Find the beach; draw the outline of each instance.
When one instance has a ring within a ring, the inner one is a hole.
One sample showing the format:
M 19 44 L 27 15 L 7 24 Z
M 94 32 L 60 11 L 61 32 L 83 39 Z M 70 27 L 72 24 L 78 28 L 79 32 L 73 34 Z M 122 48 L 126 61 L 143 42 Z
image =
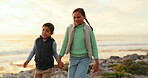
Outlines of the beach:
M 34 40 L 40 35 L 22 36 L 14 36 L 10 35 L 12 36 L 1 36 L 0 41 L 0 76 L 1 76 L 5 73 L 18 73 L 21 71 L 29 70 L 35 68 L 34 62 L 34 58 L 32 58 L 32 59 L 27 67 L 28 68 L 23 68 L 22 65 L 28 56 L 33 46 L 34 42 Z M 148 48 L 147 50 L 148 44 L 148 35 L 96 35 L 96 39 L 98 48 L 99 59 L 105 59 L 110 57 L 111 56 L 118 56 L 122 57 L 128 55 L 128 54 L 132 54 L 136 53 L 139 55 L 144 55 L 148 53 Z M 64 35 L 53 35 L 53 37 L 56 41 L 57 45 L 57 48 L 58 54 L 61 48 L 64 37 Z M 66 63 L 69 59 L 69 55 L 66 55 L 62 60 Z M 56 62 L 55 60 L 55 64 L 57 64 Z

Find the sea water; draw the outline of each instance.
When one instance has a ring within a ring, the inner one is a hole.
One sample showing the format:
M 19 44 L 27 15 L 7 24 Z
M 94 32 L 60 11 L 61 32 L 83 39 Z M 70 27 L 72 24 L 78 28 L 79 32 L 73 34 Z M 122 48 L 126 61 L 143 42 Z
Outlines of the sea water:
M 0 74 L 3 73 L 19 73 L 19 71 L 26 70 L 27 70 L 27 68 L 24 68 L 21 66 L 27 58 L 30 52 L 31 51 L 34 44 L 34 40 L 38 37 L 40 36 L 38 35 L 22 36 L 24 35 L 15 36 L 9 35 L 11 36 L 4 36 L 4 35 L 0 37 Z M 98 49 L 99 58 L 101 59 L 105 59 L 110 57 L 111 56 L 118 56 L 122 57 L 129 54 L 133 54 L 136 53 L 140 55 L 144 55 L 148 53 L 148 35 L 95 35 Z M 60 49 L 61 49 L 64 37 L 64 35 L 55 35 L 51 36 L 56 40 L 57 46 L 57 50 L 59 54 Z M 35 65 L 34 64 L 34 57 L 29 64 Z M 64 61 L 68 61 L 68 56 L 63 57 L 65 58 Z M 34 67 L 30 67 L 29 69 L 33 68 Z

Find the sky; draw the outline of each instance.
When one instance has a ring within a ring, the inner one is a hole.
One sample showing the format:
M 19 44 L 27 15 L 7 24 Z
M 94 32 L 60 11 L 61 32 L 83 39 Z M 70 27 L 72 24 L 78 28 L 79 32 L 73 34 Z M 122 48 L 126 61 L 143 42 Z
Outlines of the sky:
M 79 8 L 79 7 L 84 9 L 86 13 L 86 16 L 88 20 L 94 29 L 94 33 L 100 35 L 125 35 L 130 34 L 143 35 L 147 35 L 148 33 L 148 0 L 0 0 L 0 35 L 36 35 L 41 34 L 42 26 L 44 23 L 51 22 L 55 27 L 54 35 L 55 34 L 65 34 L 66 27 L 73 23 L 72 13 L 74 9 Z

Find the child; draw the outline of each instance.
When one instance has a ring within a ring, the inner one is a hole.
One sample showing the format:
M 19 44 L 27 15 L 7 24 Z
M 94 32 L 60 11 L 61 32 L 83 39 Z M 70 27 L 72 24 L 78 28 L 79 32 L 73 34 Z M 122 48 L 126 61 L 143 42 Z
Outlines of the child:
M 92 27 L 90 25 L 87 19 L 86 20 L 85 10 L 84 12 L 83 8 L 78 8 L 74 10 L 72 14 L 74 23 L 69 26 L 66 31 L 65 37 L 63 43 L 59 56 L 58 60 L 58 64 L 59 68 L 63 69 L 63 62 L 61 60 L 65 53 L 67 54 L 70 53 L 70 61 L 68 74 L 68 78 L 86 78 L 87 73 L 89 64 L 92 57 L 93 56 L 95 60 L 95 63 L 92 70 L 95 72 L 97 71 L 99 67 L 98 54 L 98 50 L 95 38 Z M 83 21 L 85 20 L 88 24 L 88 25 Z
M 34 78 L 51 78 L 52 68 L 53 66 L 54 68 L 54 59 L 55 58 L 57 62 L 58 56 L 56 49 L 56 44 L 55 40 L 50 36 L 53 34 L 54 29 L 54 25 L 50 23 L 45 23 L 42 27 L 42 35 L 35 40 L 34 46 L 31 52 L 26 61 L 25 63 L 24 61 L 23 67 L 26 67 L 27 65 L 34 55 L 35 55 L 35 58 L 36 66 Z M 52 57 L 54 56 L 54 58 Z

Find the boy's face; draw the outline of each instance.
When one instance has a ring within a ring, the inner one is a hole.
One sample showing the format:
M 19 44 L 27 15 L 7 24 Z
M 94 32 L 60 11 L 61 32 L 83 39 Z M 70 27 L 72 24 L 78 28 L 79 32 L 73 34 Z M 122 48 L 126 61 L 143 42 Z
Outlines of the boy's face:
M 86 18 L 83 16 L 82 15 L 82 14 L 78 12 L 74 12 L 73 15 L 74 24 L 76 25 L 80 25 L 84 23 L 84 21 L 82 21 Z
M 48 27 L 44 26 L 42 28 L 42 38 L 44 39 L 48 39 L 52 34 L 52 33 Z

